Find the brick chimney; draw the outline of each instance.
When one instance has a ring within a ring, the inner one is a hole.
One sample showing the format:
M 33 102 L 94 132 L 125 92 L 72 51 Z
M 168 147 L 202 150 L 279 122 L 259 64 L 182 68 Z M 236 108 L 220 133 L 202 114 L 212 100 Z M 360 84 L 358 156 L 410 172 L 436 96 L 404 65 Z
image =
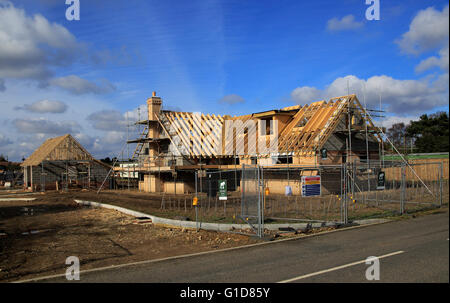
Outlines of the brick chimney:
M 156 92 L 154 90 L 152 93 L 152 97 L 151 97 L 147 99 L 148 113 L 148 120 L 153 121 L 157 121 L 156 116 L 157 115 L 159 115 L 162 103 L 162 102 L 161 98 L 156 96 Z

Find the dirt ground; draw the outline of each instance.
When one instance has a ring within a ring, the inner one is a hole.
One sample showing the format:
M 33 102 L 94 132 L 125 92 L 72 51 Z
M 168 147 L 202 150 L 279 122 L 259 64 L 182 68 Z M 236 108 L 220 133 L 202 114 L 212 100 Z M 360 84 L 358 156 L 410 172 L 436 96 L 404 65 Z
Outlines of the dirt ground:
M 48 191 L 44 193 L 25 193 L 9 191 L 0 191 L 0 199 L 9 198 L 36 198 L 32 201 L 0 201 L 0 282 L 4 282 L 27 279 L 40 276 L 65 273 L 67 266 L 64 261 L 70 256 L 77 256 L 80 260 L 82 270 L 106 266 L 161 258 L 185 254 L 239 246 L 260 242 L 257 238 L 238 233 L 248 233 L 248 231 L 237 231 L 233 233 L 222 233 L 202 230 L 198 232 L 194 230 L 157 226 L 113 210 L 85 207 L 75 203 L 73 199 L 79 199 L 117 205 L 159 216 L 191 220 L 192 212 L 191 206 L 187 203 L 185 212 L 182 198 L 169 209 L 161 209 L 161 197 L 137 192 L 119 191 L 103 191 L 97 195 L 95 191 L 77 191 L 65 192 Z M 267 233 L 273 238 L 296 236 L 299 231 L 278 232 Z M 215 222 L 228 222 L 230 217 L 215 218 Z M 300 233 L 314 233 L 323 231 L 323 229 L 314 229 Z M 231 222 L 243 223 L 234 217 Z
M 51 192 L 45 194 L 27 195 L 22 197 L 36 197 L 35 201 L 0 201 L 0 282 L 28 279 L 39 276 L 65 273 L 65 259 L 70 256 L 76 256 L 80 259 L 81 270 L 112 265 L 153 259 L 238 246 L 254 243 L 259 241 L 252 237 L 233 233 L 223 233 L 163 227 L 141 222 L 135 218 L 113 210 L 82 207 L 73 201 L 74 195 Z M 2 193 L 0 198 L 7 198 Z M 88 194 L 80 196 L 88 198 Z

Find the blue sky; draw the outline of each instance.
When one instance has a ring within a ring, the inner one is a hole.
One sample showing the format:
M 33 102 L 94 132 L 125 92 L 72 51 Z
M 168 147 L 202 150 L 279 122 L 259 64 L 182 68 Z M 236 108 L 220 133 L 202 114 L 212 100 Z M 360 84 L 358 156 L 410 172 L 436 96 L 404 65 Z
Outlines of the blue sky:
M 380 95 L 388 117 L 379 123 L 385 125 L 417 118 L 421 114 L 448 110 L 448 1 L 406 1 L 380 0 L 380 20 L 366 21 L 366 0 L 323 1 L 204 1 L 80 0 L 80 21 L 67 21 L 65 0 L 13 1 L 0 1 L 0 60 L 0 106 L 4 109 L 0 115 L 0 152 L 15 160 L 28 155 L 46 138 L 71 132 L 97 157 L 112 156 L 120 150 L 126 137 L 126 115 L 131 120 L 136 119 L 136 108 L 144 103 L 154 89 L 163 98 L 164 106 L 170 109 L 236 115 L 316 101 L 347 93 L 347 87 L 371 108 L 378 108 Z

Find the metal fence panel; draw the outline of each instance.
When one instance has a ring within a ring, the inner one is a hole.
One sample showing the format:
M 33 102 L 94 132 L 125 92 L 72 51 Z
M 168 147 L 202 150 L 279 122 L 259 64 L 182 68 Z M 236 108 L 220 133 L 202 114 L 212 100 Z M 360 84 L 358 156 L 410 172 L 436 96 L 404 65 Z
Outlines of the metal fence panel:
M 190 202 L 194 193 L 198 198 L 199 219 L 204 222 L 238 223 L 247 222 L 253 226 L 257 232 L 263 229 L 263 224 L 297 222 L 329 222 L 350 223 L 356 220 L 389 217 L 441 206 L 449 201 L 448 178 L 441 162 L 408 164 L 397 161 L 379 161 L 371 160 L 370 163 L 352 161 L 341 165 L 315 166 L 266 167 L 254 165 L 243 165 L 242 168 L 226 170 L 210 169 L 198 174 L 196 181 L 197 192 L 172 195 L 162 193 L 162 208 L 168 210 L 179 210 L 183 215 L 191 217 L 194 210 Z M 302 195 L 302 180 L 303 176 L 320 176 L 321 195 L 308 197 Z M 219 184 L 221 180 L 227 183 L 227 200 L 219 200 Z M 185 184 L 195 181 L 179 173 L 176 178 Z M 381 172 L 384 176 L 383 188 L 379 188 L 379 178 Z M 175 181 L 168 178 L 164 181 Z
M 441 200 L 446 198 L 440 186 L 445 182 L 440 169 L 441 163 L 433 163 L 411 164 L 400 162 L 387 162 L 373 161 L 369 164 L 365 163 L 353 163 L 350 167 L 348 174 L 350 179 L 349 200 L 350 219 L 360 218 L 383 217 L 414 212 L 440 206 Z M 384 188 L 377 188 L 378 175 L 384 172 L 385 178 Z M 448 193 L 446 199 L 448 204 Z
M 263 220 L 262 215 L 263 211 L 262 207 L 262 193 L 263 189 L 262 187 L 263 181 L 262 174 L 261 170 L 259 166 L 251 166 L 243 165 L 242 171 L 241 184 L 241 218 L 243 219 L 253 227 L 257 233 L 258 236 L 262 236 L 263 230 Z

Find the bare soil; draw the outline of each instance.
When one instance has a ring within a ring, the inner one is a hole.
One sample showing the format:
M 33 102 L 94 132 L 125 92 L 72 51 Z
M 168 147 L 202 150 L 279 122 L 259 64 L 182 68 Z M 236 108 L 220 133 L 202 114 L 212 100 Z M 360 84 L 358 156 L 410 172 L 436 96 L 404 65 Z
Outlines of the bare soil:
M 65 263 L 67 256 L 77 256 L 80 260 L 82 270 L 118 264 L 169 257 L 186 254 L 240 246 L 259 242 L 256 238 L 250 237 L 247 230 L 237 231 L 242 233 L 220 233 L 210 231 L 172 228 L 143 223 L 135 218 L 113 210 L 83 207 L 74 202 L 74 198 L 116 205 L 162 217 L 195 220 L 189 196 L 171 197 L 163 209 L 161 204 L 162 196 L 130 191 L 103 191 L 98 195 L 95 191 L 74 191 L 64 192 L 48 191 L 44 193 L 28 193 L 9 191 L 0 191 L 0 198 L 37 198 L 33 201 L 0 201 L 0 282 L 14 281 L 55 274 L 64 274 L 67 267 Z M 329 215 L 328 210 L 340 211 L 336 201 L 307 203 L 297 201 L 286 204 L 266 204 L 266 212 L 270 213 L 275 209 L 280 211 L 274 215 L 283 215 L 285 209 L 292 215 Z M 209 211 L 202 214 L 204 221 L 243 223 L 235 215 L 239 212 L 240 206 L 237 201 L 230 201 L 226 208 L 215 208 L 214 204 L 209 205 Z M 354 203 L 350 207 L 349 214 L 368 215 L 379 209 Z M 297 236 L 300 231 L 272 232 L 265 232 L 273 237 L 288 237 Z M 302 231 L 308 233 L 320 232 L 325 229 Z M 327 214 L 323 213 L 326 206 Z M 186 199 L 186 209 L 183 203 Z
M 82 207 L 73 201 L 74 197 L 89 199 L 93 197 L 91 193 L 65 193 L 49 192 L 44 194 L 28 195 L 22 197 L 36 197 L 35 201 L 0 201 L 0 282 L 28 279 L 39 276 L 65 273 L 67 266 L 64 261 L 70 256 L 76 256 L 80 259 L 81 270 L 99 267 L 167 257 L 185 254 L 239 246 L 257 242 L 256 238 L 234 233 L 223 233 L 163 227 L 150 224 L 142 224 L 135 218 L 113 210 Z M 128 208 L 136 208 L 137 203 L 130 197 Z M 106 200 L 92 199 L 101 202 L 106 202 Z M 3 193 L 0 198 L 5 198 Z

